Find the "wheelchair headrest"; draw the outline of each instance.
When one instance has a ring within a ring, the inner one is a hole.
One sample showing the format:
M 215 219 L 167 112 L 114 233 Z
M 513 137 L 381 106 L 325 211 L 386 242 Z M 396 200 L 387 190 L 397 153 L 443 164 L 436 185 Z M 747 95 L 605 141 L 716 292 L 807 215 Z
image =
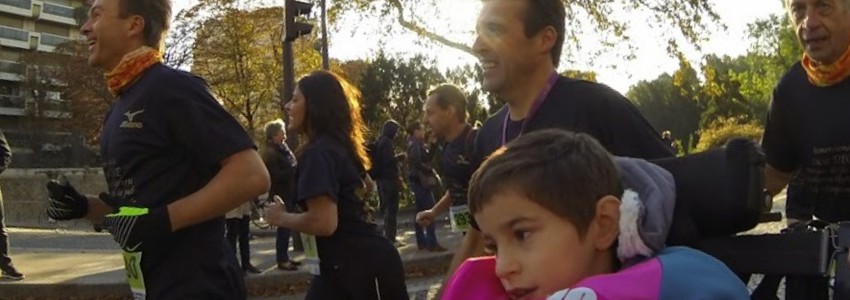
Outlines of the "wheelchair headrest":
M 764 155 L 756 143 L 747 139 L 732 139 L 724 147 L 682 157 L 652 160 L 651 162 L 664 168 L 674 176 L 676 188 L 676 206 L 673 218 L 673 223 L 668 239 L 668 245 L 691 245 L 697 238 L 727 236 L 754 228 L 758 224 L 759 216 L 769 209 L 764 190 Z
M 628 266 L 653 256 L 665 247 L 673 217 L 676 198 L 674 177 L 666 170 L 656 165 L 641 159 L 614 157 L 614 161 L 619 173 L 625 191 L 621 198 L 619 227 L 620 231 L 618 238 L 617 255 L 624 267 Z

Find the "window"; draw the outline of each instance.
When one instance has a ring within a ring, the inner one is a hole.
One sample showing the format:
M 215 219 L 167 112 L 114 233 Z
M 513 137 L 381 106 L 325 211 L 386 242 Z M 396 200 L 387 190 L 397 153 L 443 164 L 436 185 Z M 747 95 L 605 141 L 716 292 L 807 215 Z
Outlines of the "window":
M 69 18 L 74 18 L 75 16 L 73 8 L 69 7 L 52 4 L 48 3 L 43 3 L 43 12 L 49 14 L 56 15 Z M 6 0 L 0 0 L 1 2 Z
M 0 38 L 4 38 L 22 41 L 27 42 L 29 41 L 29 32 L 19 29 L 0 25 Z
M 32 9 L 32 4 L 30 0 L 0 0 L 0 4 L 16 7 L 24 9 Z

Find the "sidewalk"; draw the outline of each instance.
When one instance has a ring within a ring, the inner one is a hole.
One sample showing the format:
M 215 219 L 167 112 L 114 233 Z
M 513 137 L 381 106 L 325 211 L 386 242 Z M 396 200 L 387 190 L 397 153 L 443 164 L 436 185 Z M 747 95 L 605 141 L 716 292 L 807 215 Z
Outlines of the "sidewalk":
M 108 234 L 73 230 L 56 230 L 9 228 L 13 263 L 28 277 L 22 281 L 0 280 L 0 299 L 25 299 L 29 300 L 50 299 L 130 299 L 119 249 Z M 405 268 L 406 276 L 411 293 L 420 292 L 424 286 L 434 285 L 444 274 L 454 250 L 458 246 L 462 235 L 450 232 L 446 221 L 439 221 L 438 234 L 441 244 L 450 250 L 446 252 L 438 253 L 417 250 L 411 221 L 413 217 L 412 212 L 402 212 L 399 216 L 398 237 L 407 245 L 399 249 Z M 255 239 L 251 242 L 253 264 L 264 272 L 260 274 L 251 274 L 246 277 L 249 297 L 253 299 L 273 299 L 288 295 L 285 299 L 299 299 L 307 286 L 310 276 L 305 270 L 293 271 L 283 271 L 276 269 L 273 231 L 255 229 Z M 303 260 L 303 253 L 291 252 L 295 260 Z M 410 286 L 419 286 L 417 290 Z

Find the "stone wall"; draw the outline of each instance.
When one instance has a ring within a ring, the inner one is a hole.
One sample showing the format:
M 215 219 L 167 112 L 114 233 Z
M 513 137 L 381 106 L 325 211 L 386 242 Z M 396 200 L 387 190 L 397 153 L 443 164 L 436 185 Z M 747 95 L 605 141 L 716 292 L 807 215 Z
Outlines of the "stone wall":
M 47 193 L 45 185 L 49 177 L 58 174 L 63 174 L 83 194 L 97 194 L 106 190 L 106 182 L 101 168 L 88 168 L 86 169 L 8 169 L 0 175 L 0 191 L 2 191 L 2 199 L 4 207 L 4 218 L 7 226 L 20 227 L 61 228 L 92 229 L 91 225 L 85 220 L 59 222 L 48 219 L 45 213 L 45 206 L 47 199 Z

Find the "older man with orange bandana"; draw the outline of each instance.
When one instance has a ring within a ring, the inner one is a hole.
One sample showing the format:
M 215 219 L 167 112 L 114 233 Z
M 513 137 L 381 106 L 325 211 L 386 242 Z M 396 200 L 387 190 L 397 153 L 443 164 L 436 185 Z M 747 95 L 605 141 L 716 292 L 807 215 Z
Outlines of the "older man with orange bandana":
M 766 123 L 762 144 L 767 157 L 766 186 L 771 195 L 775 195 L 788 185 L 787 214 L 789 226 L 815 217 L 829 222 L 850 221 L 850 78 L 850 0 L 787 0 L 786 4 L 798 38 L 805 51 L 801 60 L 790 69 L 775 87 Z M 816 285 L 826 298 L 826 278 L 800 280 L 809 289 Z M 789 278 L 786 293 L 794 293 L 798 280 Z

